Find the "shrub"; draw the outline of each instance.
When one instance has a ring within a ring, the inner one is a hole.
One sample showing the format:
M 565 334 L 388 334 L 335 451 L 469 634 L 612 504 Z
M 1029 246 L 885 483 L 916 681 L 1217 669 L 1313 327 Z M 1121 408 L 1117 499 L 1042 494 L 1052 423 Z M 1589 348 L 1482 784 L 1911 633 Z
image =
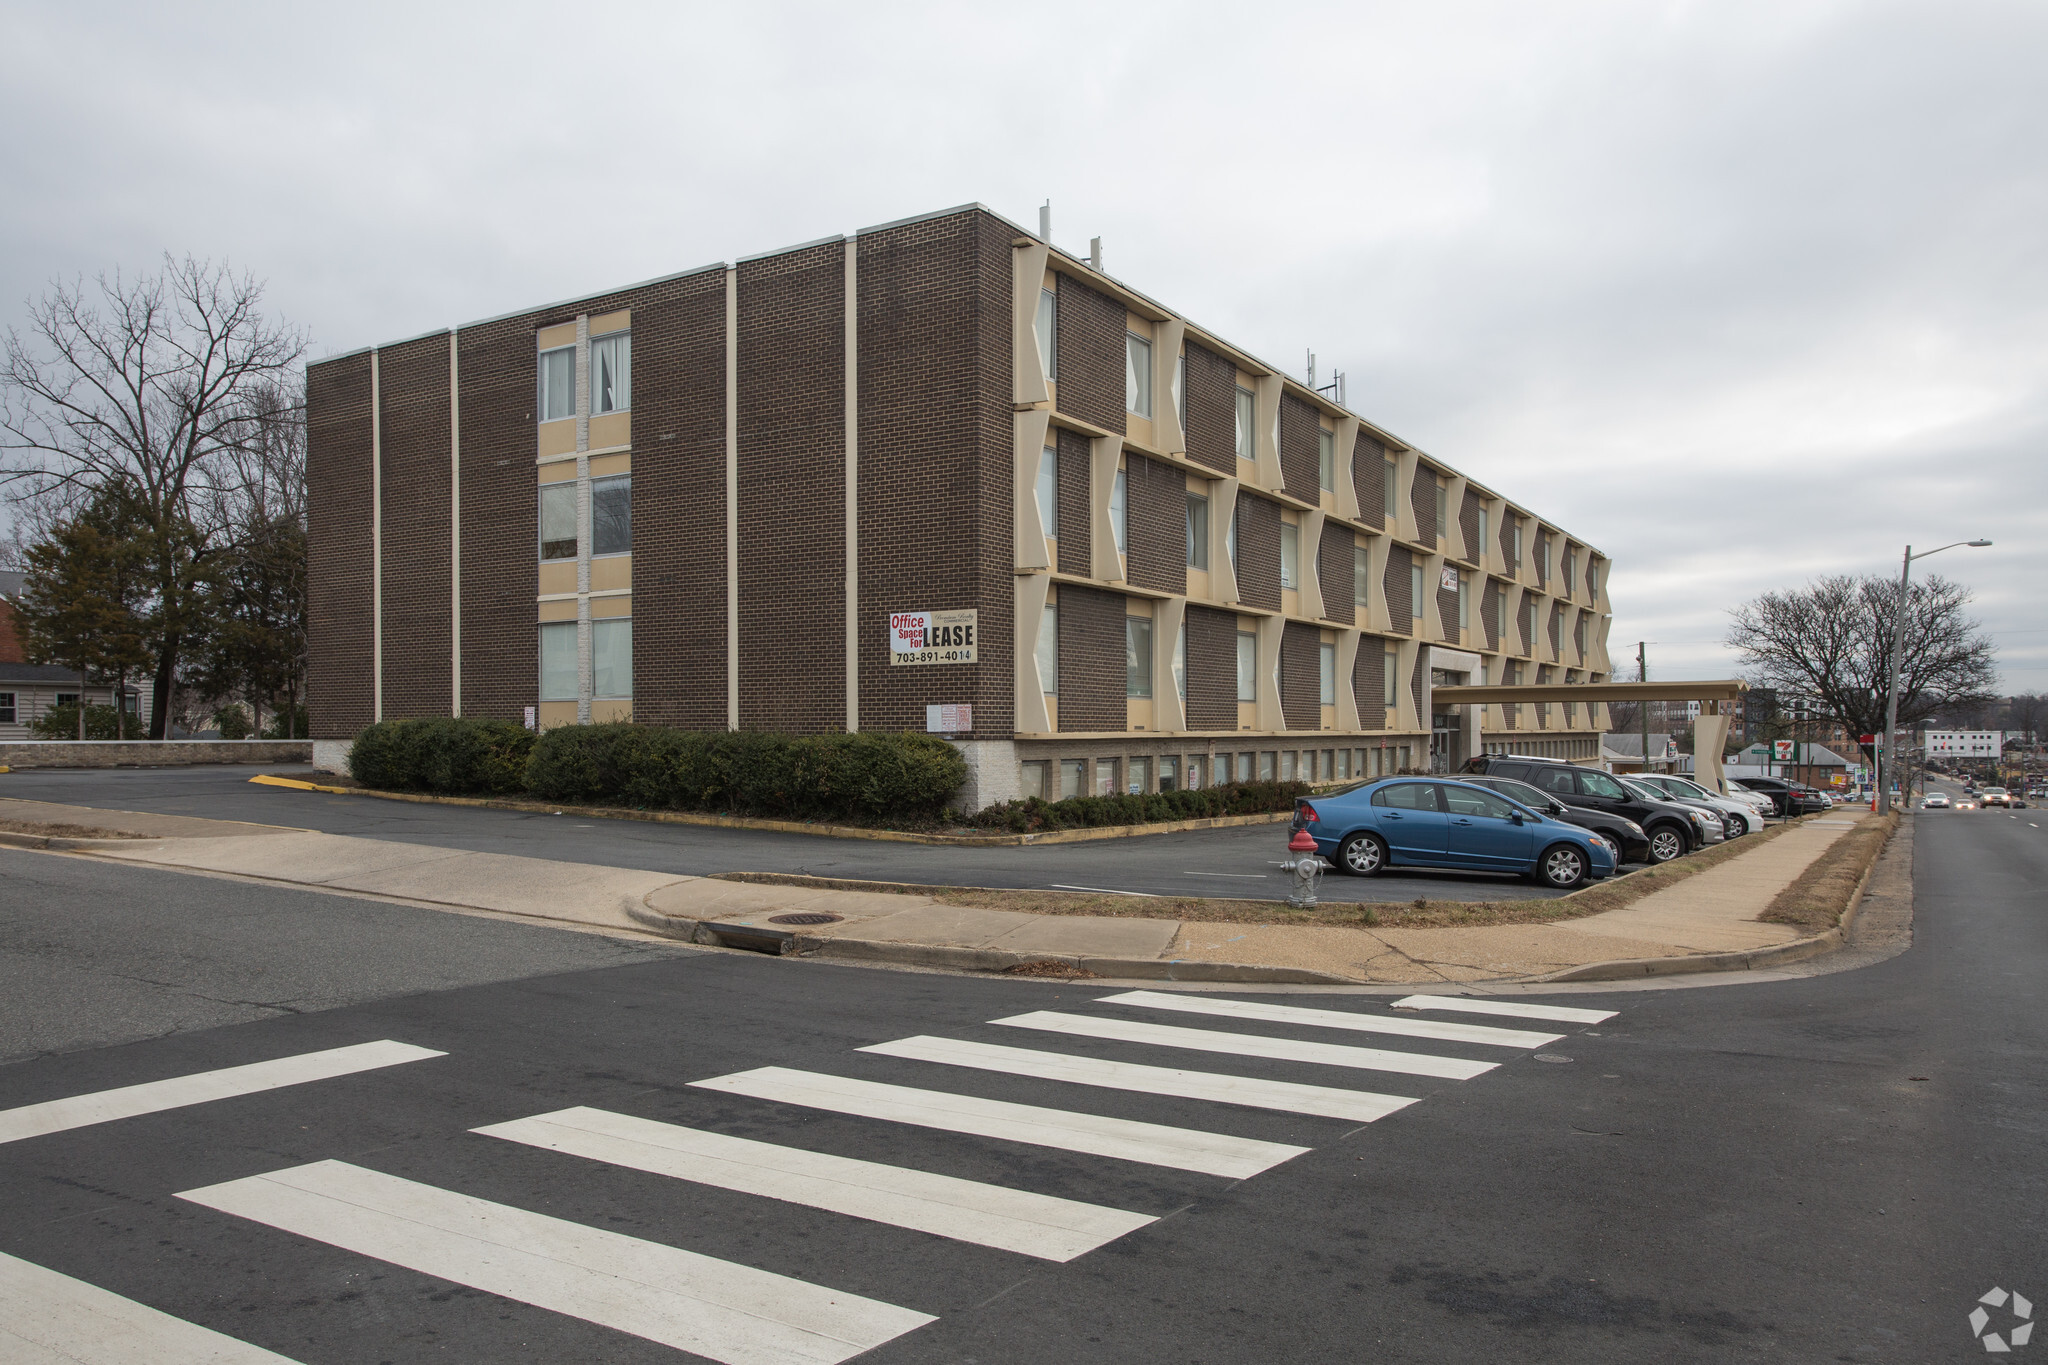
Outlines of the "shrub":
M 448 794 L 509 794 L 523 790 L 527 760 L 537 736 L 520 726 L 503 720 L 436 718 L 385 721 L 374 724 L 357 736 L 349 757 L 350 774 L 367 786 L 389 790 L 419 790 Z
M 548 800 L 752 814 L 784 818 L 915 819 L 937 814 L 966 778 L 965 761 L 949 743 L 926 735 L 865 733 L 794 736 L 755 731 L 699 732 L 619 723 L 555 728 L 540 737 L 527 764 L 526 783 L 532 794 Z
M 212 718 L 221 738 L 227 740 L 241 740 L 249 738 L 251 730 L 250 714 L 241 704 L 230 702 L 213 711 Z
M 1080 796 L 1049 803 L 1035 797 L 988 807 L 969 818 L 969 823 L 980 827 L 1022 832 L 1135 824 L 1287 811 L 1312 789 L 1306 784 L 1298 782 L 1259 781 L 1140 795 Z
M 79 707 L 75 702 L 51 707 L 30 724 L 30 733 L 38 740 L 76 740 L 79 736 Z M 115 709 L 112 705 L 87 704 L 85 737 L 89 740 L 117 740 Z M 127 739 L 147 738 L 147 729 L 132 710 L 127 718 Z

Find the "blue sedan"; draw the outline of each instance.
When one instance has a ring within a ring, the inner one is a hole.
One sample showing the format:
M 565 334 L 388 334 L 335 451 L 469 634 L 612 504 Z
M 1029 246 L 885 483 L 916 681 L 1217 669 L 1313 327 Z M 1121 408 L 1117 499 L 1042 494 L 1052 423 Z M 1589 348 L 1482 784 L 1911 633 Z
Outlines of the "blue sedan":
M 1568 889 L 1611 874 L 1616 868 L 1615 851 L 1595 832 L 1547 817 L 1492 790 L 1457 782 L 1404 777 L 1372 781 L 1300 801 L 1299 812 L 1321 855 L 1341 872 L 1367 877 L 1399 865 L 1518 874 L 1553 888 Z

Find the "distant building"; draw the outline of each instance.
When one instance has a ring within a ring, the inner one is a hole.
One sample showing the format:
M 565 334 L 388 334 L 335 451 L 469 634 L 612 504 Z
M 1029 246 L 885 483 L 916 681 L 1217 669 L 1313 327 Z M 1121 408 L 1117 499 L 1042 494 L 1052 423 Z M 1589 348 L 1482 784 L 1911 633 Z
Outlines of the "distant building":
M 1926 731 L 1925 738 L 1925 752 L 1928 759 L 1947 761 L 1976 760 L 1996 760 L 2002 755 L 2004 735 L 1997 731 L 1947 731 Z

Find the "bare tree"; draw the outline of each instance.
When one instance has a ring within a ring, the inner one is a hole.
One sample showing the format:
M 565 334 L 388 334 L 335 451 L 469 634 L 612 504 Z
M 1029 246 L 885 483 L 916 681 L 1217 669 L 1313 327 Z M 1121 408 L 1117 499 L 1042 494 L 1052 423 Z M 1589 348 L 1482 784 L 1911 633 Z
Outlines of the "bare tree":
M 2048 727 L 2048 697 L 2037 694 L 2017 694 L 2007 701 L 2007 727 L 2022 731 L 2027 744 L 2031 746 L 2037 742 L 2043 729 Z
M 251 445 L 265 428 L 259 415 L 276 409 L 276 394 L 289 392 L 306 343 L 296 328 L 268 321 L 259 310 L 263 290 L 257 281 L 206 261 L 165 257 L 162 273 L 55 284 L 31 306 L 27 335 L 10 328 L 0 378 L 0 486 L 15 505 L 74 510 L 104 489 L 123 489 L 151 526 L 155 671 L 151 737 L 165 736 L 183 643 L 194 622 L 207 559 L 231 533 L 232 510 L 240 497 Z
M 1794 591 L 1767 593 L 1736 609 L 1727 642 L 1737 650 L 1753 681 L 1781 695 L 1810 698 L 1819 720 L 1839 722 L 1851 735 L 1878 733 L 1884 729 L 1898 583 L 1884 576 L 1832 575 Z M 1899 724 L 1907 729 L 1946 709 L 1952 711 L 1988 700 L 1995 677 L 1993 643 L 1965 611 L 1971 595 L 1963 586 L 1933 575 L 1909 588 L 1899 678 Z

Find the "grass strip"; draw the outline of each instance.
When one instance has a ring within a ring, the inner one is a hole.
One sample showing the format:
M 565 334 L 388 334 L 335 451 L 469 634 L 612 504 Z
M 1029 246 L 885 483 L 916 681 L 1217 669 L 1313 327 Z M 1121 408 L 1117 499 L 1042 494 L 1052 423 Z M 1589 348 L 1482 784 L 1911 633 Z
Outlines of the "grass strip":
M 1894 812 L 1875 818 L 1866 818 L 1833 842 L 1792 884 L 1780 892 L 1757 918 L 1764 921 L 1793 925 L 1817 933 L 1837 926 L 1856 890 L 1898 826 L 1899 816 Z

